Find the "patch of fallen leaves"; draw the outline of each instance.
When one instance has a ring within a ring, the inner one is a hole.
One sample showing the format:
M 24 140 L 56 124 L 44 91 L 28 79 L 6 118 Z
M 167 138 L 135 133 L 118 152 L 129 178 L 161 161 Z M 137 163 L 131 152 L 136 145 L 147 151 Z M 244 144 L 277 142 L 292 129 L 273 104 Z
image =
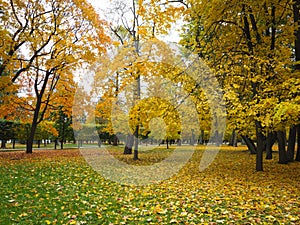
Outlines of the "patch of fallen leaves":
M 274 160 L 266 161 L 264 165 L 265 172 L 254 172 L 255 156 L 247 153 L 244 148 L 223 148 L 214 161 L 206 170 L 199 172 L 199 165 L 204 148 L 199 146 L 193 156 L 183 169 L 171 178 L 156 184 L 138 187 L 121 185 L 105 179 L 91 169 L 77 150 L 36 151 L 32 154 L 25 154 L 21 152 L 0 152 L 0 186 L 0 224 L 300 224 L 300 199 L 299 195 L 300 185 L 300 163 L 295 162 L 288 165 L 281 165 L 277 163 L 278 155 L 274 153 Z M 141 152 L 139 161 L 130 161 L 131 156 L 122 156 L 122 148 L 113 150 L 115 156 L 134 164 L 141 165 L 155 163 L 166 157 L 171 152 L 164 152 L 165 149 L 157 149 L 158 152 Z M 182 150 L 190 148 L 185 146 Z

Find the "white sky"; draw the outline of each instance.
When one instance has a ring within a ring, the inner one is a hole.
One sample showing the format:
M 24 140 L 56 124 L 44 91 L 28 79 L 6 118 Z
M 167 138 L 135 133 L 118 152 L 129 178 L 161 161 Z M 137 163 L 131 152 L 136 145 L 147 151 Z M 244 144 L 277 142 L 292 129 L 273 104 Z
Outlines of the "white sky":
M 106 19 L 104 14 L 103 12 L 108 8 L 111 3 L 111 0 L 88 0 L 94 7 L 99 14 L 100 14 L 101 18 L 105 20 Z M 170 31 L 169 35 L 161 37 L 160 39 L 161 39 L 168 42 L 177 42 L 180 40 L 179 36 L 179 32 L 177 31 L 183 23 L 184 22 L 180 21 L 175 25 L 173 26 L 175 27 L 171 30 Z M 127 0 L 123 0 L 124 3 Z

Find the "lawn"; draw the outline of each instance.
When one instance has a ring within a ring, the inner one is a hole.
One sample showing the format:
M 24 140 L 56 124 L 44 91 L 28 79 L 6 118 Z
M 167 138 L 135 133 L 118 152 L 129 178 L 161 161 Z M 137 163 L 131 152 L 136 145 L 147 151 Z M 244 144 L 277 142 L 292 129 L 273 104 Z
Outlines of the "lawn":
M 201 173 L 198 168 L 204 147 L 198 147 L 188 163 L 175 175 L 169 179 L 155 184 L 145 186 L 123 185 L 105 179 L 90 167 L 77 149 L 69 150 L 36 150 L 32 155 L 27 155 L 22 152 L 0 152 L 0 179 L 1 183 L 0 200 L 0 225 L 15 224 L 148 224 L 300 224 L 300 163 L 295 162 L 288 165 L 278 165 L 278 154 L 274 153 L 274 160 L 265 161 L 264 172 L 255 172 L 255 156 L 248 153 L 244 147 L 235 148 L 223 147 L 211 165 Z M 143 165 L 156 162 L 170 154 L 171 150 L 160 148 L 150 151 L 141 151 L 139 161 L 131 160 L 132 156 L 122 156 L 122 148 L 112 148 L 111 153 L 116 157 L 131 164 Z M 185 145 L 182 150 L 190 150 Z

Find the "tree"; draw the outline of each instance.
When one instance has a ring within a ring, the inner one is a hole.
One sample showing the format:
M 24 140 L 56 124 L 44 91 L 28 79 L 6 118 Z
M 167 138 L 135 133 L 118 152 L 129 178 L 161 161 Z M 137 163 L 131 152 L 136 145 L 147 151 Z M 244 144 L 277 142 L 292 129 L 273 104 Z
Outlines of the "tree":
M 15 125 L 13 121 L 10 121 L 1 119 L 0 122 L 0 130 L 1 144 L 1 148 L 4 149 L 6 148 L 6 144 L 8 140 L 13 139 L 14 139 L 15 133 Z
M 152 1 L 144 0 L 132 0 L 129 5 L 122 1 L 113 1 L 111 9 L 112 18 L 111 29 L 115 42 L 115 46 L 122 46 L 121 52 L 116 52 L 122 57 L 117 57 L 116 60 L 115 68 L 110 70 L 105 76 L 110 75 L 110 78 L 106 81 L 109 83 L 107 93 L 111 93 L 106 97 L 113 98 L 117 98 L 120 91 L 121 87 L 133 81 L 136 82 L 133 91 L 133 99 L 132 106 L 137 105 L 141 97 L 141 77 L 144 71 L 143 67 L 145 63 L 139 63 L 139 60 L 142 60 L 141 55 L 141 47 L 144 42 L 161 34 L 165 34 L 171 27 L 171 23 L 175 21 L 182 9 L 166 2 L 159 0 Z M 128 136 L 126 145 L 123 153 L 131 153 L 133 145 L 134 143 L 134 160 L 138 159 L 138 139 L 141 125 L 140 122 L 135 124 L 136 127 L 132 130 L 128 130 Z
M 25 109 L 32 113 L 30 134 L 27 143 L 26 153 L 32 153 L 32 147 L 34 136 L 37 126 L 44 118 L 48 114 L 49 108 L 56 108 L 52 98 L 59 89 L 59 83 L 69 91 L 74 92 L 69 82 L 73 80 L 73 74 L 75 69 L 84 63 L 92 63 L 98 55 L 105 51 L 105 43 L 110 39 L 105 35 L 104 26 L 104 22 L 100 20 L 92 6 L 84 0 L 77 1 L 69 0 L 65 1 L 57 0 L 52 1 L 48 0 L 40 2 L 31 0 L 23 1 L 15 1 L 3 1 L 1 7 L 5 13 L 6 17 L 2 22 L 7 32 L 5 39 L 6 45 L 1 50 L 1 57 L 3 62 L 0 69 L 0 76 L 6 71 L 10 73 L 10 82 L 7 86 L 7 89 L 15 83 L 20 85 L 19 93 L 26 93 L 25 96 L 16 102 Z M 60 96 L 62 100 L 65 96 Z
M 299 65 L 300 59 L 300 11 L 300 1 L 296 0 L 293 5 L 293 9 L 294 21 L 296 25 L 295 34 L 295 61 L 296 63 L 295 67 L 295 71 L 299 76 L 300 70 L 300 63 Z M 289 140 L 289 144 L 291 145 L 289 152 L 291 152 L 290 155 L 290 159 L 291 159 L 293 155 L 295 142 L 296 138 L 296 132 L 297 134 L 297 148 L 296 161 L 300 161 L 300 126 L 299 121 L 296 126 L 292 126 L 290 134 L 291 140 Z M 299 99 L 299 95 L 295 98 Z
M 50 121 L 46 120 L 44 120 L 40 123 L 39 123 L 36 130 L 34 139 L 36 140 L 38 144 L 38 148 L 40 148 L 41 142 L 43 139 L 44 141 L 44 145 L 46 148 L 47 141 L 53 139 L 53 137 L 59 136 L 58 135 L 58 133 L 54 126 L 54 123 Z
M 215 69 L 220 83 L 226 92 L 227 105 L 230 121 L 245 138 L 255 128 L 257 146 L 255 148 L 257 156 L 256 165 L 256 171 L 263 171 L 262 155 L 265 145 L 266 133 L 276 131 L 281 135 L 286 126 L 295 125 L 299 114 L 299 109 L 288 115 L 279 114 L 279 110 L 289 102 L 293 102 L 295 110 L 299 104 L 297 97 L 299 93 L 299 82 L 297 82 L 297 74 L 293 72 L 292 52 L 294 27 L 294 22 L 291 18 L 292 8 L 292 0 L 281 3 L 277 1 L 245 2 L 234 1 L 229 3 L 222 1 L 205 2 L 188 1 L 191 6 L 188 10 L 189 32 L 182 44 L 194 49 L 201 57 L 205 58 L 210 66 Z M 279 119 L 282 117 L 287 117 L 286 121 Z M 248 145 L 253 146 L 250 139 Z M 279 152 L 284 154 L 285 149 Z
M 61 106 L 62 107 L 59 107 L 57 111 L 52 114 L 53 118 L 55 121 L 55 122 L 54 126 L 58 133 L 58 135 L 57 135 L 61 145 L 60 147 L 62 150 L 65 142 L 66 142 L 67 138 L 71 139 L 75 139 L 71 136 L 70 138 L 70 134 L 73 134 L 73 129 L 71 128 L 71 124 L 72 120 L 66 113 L 63 109 L 65 108 Z M 71 133 L 70 131 L 71 129 Z

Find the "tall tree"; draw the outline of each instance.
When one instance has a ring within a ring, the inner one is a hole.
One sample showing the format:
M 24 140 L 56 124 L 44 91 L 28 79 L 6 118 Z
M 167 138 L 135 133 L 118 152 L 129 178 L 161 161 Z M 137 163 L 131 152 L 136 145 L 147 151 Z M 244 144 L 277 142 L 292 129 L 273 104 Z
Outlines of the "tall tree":
M 117 97 L 121 87 L 133 81 L 136 83 L 133 92 L 134 101 L 132 102 L 132 106 L 137 105 L 141 97 L 141 76 L 143 76 L 143 63 L 138 62 L 141 58 L 141 47 L 143 43 L 150 39 L 166 33 L 171 28 L 171 24 L 175 21 L 182 9 L 167 2 L 159 0 L 133 0 L 127 3 L 123 1 L 113 1 L 111 4 L 111 13 L 111 30 L 115 41 L 115 45 L 122 47 L 122 52 L 117 53 L 121 56 L 119 64 L 115 64 L 119 67 L 111 71 L 114 73 L 110 73 L 110 82 L 111 88 L 109 92 L 111 97 Z M 129 131 L 124 153 L 131 153 L 134 144 L 134 159 L 138 159 L 138 139 L 140 132 L 141 123 L 136 123 L 134 130 Z
M 255 138 L 257 142 L 255 149 L 257 154 L 256 169 L 259 171 L 263 170 L 262 153 L 266 146 L 266 133 L 278 130 L 280 136 L 287 126 L 294 125 L 298 119 L 299 111 L 299 100 L 295 97 L 299 95 L 299 84 L 296 73 L 293 73 L 292 50 L 295 24 L 291 17 L 293 1 L 266 1 L 258 2 L 236 1 L 226 2 L 222 1 L 202 2 L 190 0 L 187 16 L 189 31 L 183 40 L 183 44 L 195 50 L 216 72 L 219 82 L 225 90 L 225 94 L 229 116 L 229 122 L 245 137 L 249 138 L 250 134 L 255 130 Z M 291 114 L 287 113 L 292 105 L 294 110 Z M 284 154 L 287 150 L 283 149 L 280 154 Z M 253 146 L 249 140 L 249 146 Z
M 68 1 L 55 0 L 33 1 L 35 0 L 19 1 L 7 1 L 5 0 L 1 2 L 1 6 L 6 16 L 1 25 L 10 33 L 6 35 L 5 42 L 5 48 L 1 47 L 1 55 L 3 63 L 1 64 L 0 73 L 1 77 L 5 71 L 10 73 L 10 81 L 7 86 L 8 87 L 15 83 L 21 86 L 18 91 L 26 96 L 15 101 L 24 108 L 32 112 L 30 134 L 27 143 L 26 153 L 32 153 L 32 145 L 35 131 L 37 126 L 44 118 L 49 108 L 53 106 L 52 96 L 57 92 L 58 84 L 63 82 L 68 91 L 74 91 L 68 83 L 73 80 L 73 73 L 75 69 L 84 63 L 91 63 L 95 60 L 97 55 L 105 51 L 105 43 L 110 39 L 105 35 L 104 26 L 104 22 L 99 19 L 99 17 L 91 5 L 84 0 L 66 0 Z

